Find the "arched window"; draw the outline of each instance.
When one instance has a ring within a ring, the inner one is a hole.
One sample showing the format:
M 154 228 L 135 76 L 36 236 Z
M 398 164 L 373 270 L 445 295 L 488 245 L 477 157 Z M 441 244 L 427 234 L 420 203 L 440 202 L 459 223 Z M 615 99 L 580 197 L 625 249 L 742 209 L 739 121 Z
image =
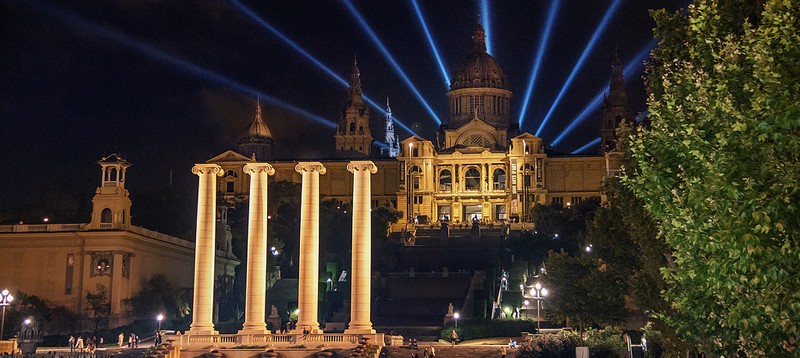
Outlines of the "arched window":
M 439 191 L 442 192 L 450 192 L 452 189 L 452 174 L 450 170 L 446 169 L 440 172 L 439 179 Z
M 353 122 L 351 123 L 350 124 L 349 129 L 350 133 L 354 133 L 355 131 L 355 123 Z
M 414 157 L 418 157 L 419 155 L 419 148 L 413 148 L 412 151 L 412 156 Z
M 409 171 L 411 177 L 412 187 L 414 189 L 419 189 L 420 187 L 420 177 L 422 176 L 422 172 L 420 168 L 417 166 L 412 166 Z
M 126 212 L 124 209 L 122 212 L 122 215 L 121 219 L 123 224 L 127 223 L 126 222 Z
M 360 126 L 359 124 L 359 133 L 363 133 L 364 132 L 364 128 L 362 123 Z
M 506 176 L 506 174 L 504 170 L 499 168 L 494 170 L 493 175 L 493 189 L 496 190 L 505 190 Z
M 238 178 L 238 173 L 234 170 L 230 169 L 226 171 L 225 176 L 226 177 Z
M 480 190 L 480 173 L 477 168 L 471 167 L 466 171 L 465 176 L 465 190 L 470 191 L 476 191 Z
M 111 209 L 109 208 L 104 208 L 101 213 L 101 223 L 111 223 L 113 218 L 113 214 Z

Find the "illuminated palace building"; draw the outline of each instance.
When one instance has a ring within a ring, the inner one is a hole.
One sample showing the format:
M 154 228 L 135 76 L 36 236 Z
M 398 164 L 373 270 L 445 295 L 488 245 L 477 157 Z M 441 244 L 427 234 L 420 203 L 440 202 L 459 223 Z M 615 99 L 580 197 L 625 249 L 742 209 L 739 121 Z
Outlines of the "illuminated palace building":
M 348 159 L 371 158 L 378 169 L 372 180 L 372 206 L 389 205 L 403 212 L 405 218 L 423 224 L 439 221 L 461 222 L 470 221 L 526 221 L 528 210 L 535 204 L 557 204 L 569 206 L 590 198 L 600 198 L 601 181 L 613 171 L 614 161 L 602 154 L 586 155 L 569 155 L 549 152 L 541 139 L 529 133 L 519 133 L 519 123 L 511 119 L 512 93 L 502 69 L 486 51 L 483 29 L 477 25 L 472 38 L 472 50 L 454 77 L 446 96 L 449 106 L 449 113 L 439 130 L 435 141 L 414 136 L 398 141 L 393 129 L 391 111 L 387 108 L 385 143 L 389 147 L 374 153 L 369 110 L 361 92 L 360 73 L 357 66 L 353 67 L 346 105 L 341 114 L 335 137 L 336 159 L 320 161 L 327 168 L 327 174 L 320 176 L 320 193 L 324 200 L 335 200 L 346 205 L 352 198 L 352 175 L 345 169 Z M 300 175 L 295 169 L 296 162 L 271 160 L 272 139 L 259 107 L 254 120 L 240 144 L 238 152 L 228 151 L 208 161 L 221 166 L 225 172 L 219 183 L 219 189 L 227 198 L 246 197 L 248 189 L 241 167 L 244 162 L 269 161 L 275 168 L 275 180 L 300 181 Z M 601 130 L 603 147 L 608 148 L 614 141 L 614 130 L 622 118 L 629 118 L 621 66 L 616 57 L 612 69 L 611 92 L 604 103 Z

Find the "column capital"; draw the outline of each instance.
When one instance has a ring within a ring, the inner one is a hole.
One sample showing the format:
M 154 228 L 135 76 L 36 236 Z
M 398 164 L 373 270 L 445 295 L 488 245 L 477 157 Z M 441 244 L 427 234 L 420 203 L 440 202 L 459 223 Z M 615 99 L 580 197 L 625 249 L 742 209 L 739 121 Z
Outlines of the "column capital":
M 248 174 L 265 173 L 268 175 L 274 175 L 275 171 L 273 166 L 267 163 L 249 163 L 244 165 L 243 171 Z
M 376 165 L 371 161 L 350 161 L 347 166 L 347 170 L 352 173 L 354 173 L 357 171 L 368 171 L 372 174 L 375 174 L 378 170 Z
M 196 175 L 207 174 L 212 174 L 218 176 L 223 176 L 222 169 L 219 165 L 215 164 L 196 164 L 192 169 L 192 173 Z
M 320 174 L 326 174 L 326 169 L 322 163 L 318 162 L 300 162 L 296 165 L 295 169 L 298 173 L 311 172 L 316 171 Z

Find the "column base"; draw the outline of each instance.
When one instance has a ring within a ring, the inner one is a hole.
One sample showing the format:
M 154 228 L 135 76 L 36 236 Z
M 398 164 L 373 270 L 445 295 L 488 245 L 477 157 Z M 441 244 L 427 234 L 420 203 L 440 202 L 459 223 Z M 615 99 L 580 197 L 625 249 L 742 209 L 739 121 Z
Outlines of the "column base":
M 350 326 L 349 328 L 345 329 L 344 334 L 375 334 L 376 330 L 371 327 L 373 326 L 369 325 L 363 325 L 359 326 Z
M 266 329 L 266 324 L 261 325 L 249 326 L 245 326 L 240 330 L 236 333 L 238 334 L 270 334 L 271 332 Z
M 220 334 L 214 328 L 213 324 L 207 325 L 197 325 L 193 324 L 190 326 L 190 330 L 186 334 L 193 335 L 213 335 Z

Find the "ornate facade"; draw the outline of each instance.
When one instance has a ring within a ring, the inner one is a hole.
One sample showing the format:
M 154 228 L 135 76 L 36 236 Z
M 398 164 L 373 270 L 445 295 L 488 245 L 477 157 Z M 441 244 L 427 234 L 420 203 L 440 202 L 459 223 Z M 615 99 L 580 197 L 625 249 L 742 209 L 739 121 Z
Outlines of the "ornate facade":
M 527 133 L 519 134 L 518 122 L 510 120 L 511 96 L 507 79 L 494 58 L 486 52 L 483 29 L 479 25 L 474 30 L 472 51 L 453 78 L 450 91 L 446 95 L 449 102 L 449 114 L 439 131 L 439 146 L 424 138 L 412 137 L 403 140 L 399 157 L 404 175 L 398 193 L 398 208 L 417 222 L 440 221 L 526 221 L 531 205 L 555 203 L 572 206 L 587 198 L 600 197 L 600 186 L 608 171 L 605 158 L 598 155 L 579 156 L 549 153 L 540 138 Z
M 414 135 L 400 142 L 396 158 L 373 158 L 378 171 L 372 180 L 372 206 L 389 205 L 403 212 L 406 220 L 421 223 L 445 220 L 456 222 L 476 220 L 485 221 L 527 221 L 530 208 L 535 204 L 557 204 L 569 206 L 590 198 L 601 198 L 600 187 L 605 177 L 614 173 L 617 160 L 610 160 L 604 155 L 570 155 L 549 151 L 541 139 L 529 133 L 519 133 L 519 125 L 511 116 L 512 95 L 507 78 L 495 59 L 487 53 L 483 29 L 477 25 L 472 36 L 472 49 L 453 79 L 446 96 L 449 112 L 439 129 L 435 142 Z M 335 136 L 337 158 L 358 158 L 371 155 L 372 139 L 368 109 L 361 93 L 360 71 L 354 63 L 345 105 Z M 603 140 L 611 140 L 619 118 L 627 118 L 628 108 L 619 58 L 614 56 L 610 93 L 603 106 Z M 320 196 L 346 205 L 352 198 L 352 179 L 347 172 L 345 159 L 319 160 L 328 170 L 326 175 L 320 176 Z M 240 168 L 252 158 L 230 151 L 208 161 L 220 165 L 225 173 L 219 183 L 219 190 L 227 197 L 247 197 L 247 185 Z M 294 169 L 296 161 L 271 161 L 275 169 L 274 179 L 299 183 L 301 178 Z M 393 127 L 388 116 L 387 129 Z

